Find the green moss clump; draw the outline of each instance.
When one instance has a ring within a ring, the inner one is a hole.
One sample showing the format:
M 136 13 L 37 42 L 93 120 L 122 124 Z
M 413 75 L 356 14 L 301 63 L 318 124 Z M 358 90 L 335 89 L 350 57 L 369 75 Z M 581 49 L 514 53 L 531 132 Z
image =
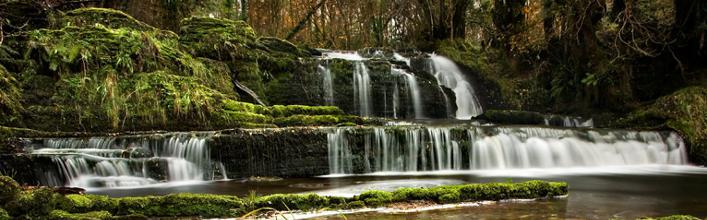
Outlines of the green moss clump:
M 298 126 L 331 125 L 337 125 L 341 120 L 339 117 L 330 115 L 294 115 L 286 117 L 275 118 L 274 123 L 275 124 L 281 127 Z
M 377 207 L 389 203 L 393 200 L 393 193 L 384 191 L 375 190 L 371 190 L 363 193 L 356 198 L 354 199 L 363 201 L 367 206 Z
M 328 207 L 336 207 L 343 204 L 346 200 L 346 199 L 338 197 L 327 197 L 314 194 L 276 194 L 257 198 L 254 203 L 255 208 L 270 207 L 279 210 L 315 210 Z
M 98 211 L 83 213 L 71 213 L 61 210 L 55 210 L 50 212 L 46 219 L 55 220 L 97 220 L 112 219 L 113 215 L 107 211 Z
M 270 115 L 271 111 L 268 107 L 245 102 L 240 102 L 232 100 L 223 100 L 223 107 L 225 110 L 236 111 L 254 113 L 265 115 Z
M 701 220 L 698 218 L 693 216 L 687 215 L 673 215 L 671 216 L 660 217 L 654 218 L 638 218 L 641 220 Z
M 17 197 L 21 190 L 20 186 L 19 185 L 16 181 L 11 178 L 7 176 L 0 176 L 0 204 L 5 204 L 13 200 Z
M 61 196 L 57 198 L 57 203 L 56 208 L 58 209 L 67 211 L 71 213 L 80 213 L 89 212 L 95 210 L 102 210 L 111 211 L 115 210 L 118 205 L 118 201 L 111 198 L 107 196 L 95 195 L 87 194 L 89 195 L 82 195 L 73 194 L 69 195 Z
M 11 218 L 8 213 L 7 211 L 2 208 L 0 208 L 0 220 L 10 220 Z
M 402 188 L 392 192 L 374 190 L 365 192 L 352 198 L 322 196 L 314 194 L 276 194 L 262 197 L 240 198 L 234 196 L 184 193 L 164 196 L 157 196 L 110 198 L 105 196 L 89 195 L 71 195 L 61 196 L 46 188 L 22 192 L 18 198 L 8 203 L 7 207 L 13 216 L 38 217 L 51 216 L 51 219 L 104 219 L 113 216 L 174 217 L 198 217 L 207 218 L 234 217 L 263 208 L 267 208 L 279 210 L 318 210 L 326 208 L 354 208 L 383 206 L 396 202 L 402 202 L 416 200 L 422 200 L 440 203 L 453 203 L 465 201 L 495 200 L 519 198 L 524 199 L 542 198 L 563 195 L 567 194 L 567 184 L 560 182 L 529 181 L 521 183 L 495 183 L 442 186 L 430 188 Z
M 544 124 L 545 120 L 545 115 L 535 112 L 524 111 L 508 110 L 487 110 L 481 115 L 476 118 L 486 120 L 490 122 L 504 124 L 528 124 L 532 125 L 539 124 Z
M 53 210 L 54 210 L 56 201 L 55 198 L 55 194 L 52 189 L 46 188 L 41 188 L 34 190 L 21 192 L 15 200 L 8 202 L 5 206 L 12 216 L 16 216 L 17 217 L 22 216 L 30 218 L 34 218 L 46 216 Z
M 281 105 L 275 105 L 271 107 L 272 115 L 275 117 L 286 117 L 294 115 L 343 115 L 344 113 L 342 110 L 335 106 L 315 106 L 293 105 L 289 105 L 285 106 Z
M 128 15 L 122 11 L 104 8 L 90 8 L 81 8 L 67 12 L 63 15 L 59 21 L 59 25 L 64 26 L 92 26 L 96 24 L 100 24 L 112 28 L 129 28 L 144 31 L 153 31 L 157 29 Z

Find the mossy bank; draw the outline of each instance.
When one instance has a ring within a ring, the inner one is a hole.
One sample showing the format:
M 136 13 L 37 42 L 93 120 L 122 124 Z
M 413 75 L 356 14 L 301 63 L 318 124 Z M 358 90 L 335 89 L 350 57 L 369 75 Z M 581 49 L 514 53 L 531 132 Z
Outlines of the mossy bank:
M 566 183 L 558 182 L 529 181 L 520 183 L 493 183 L 444 186 L 429 188 L 401 188 L 392 192 L 378 191 L 368 191 L 352 198 L 324 196 L 313 194 L 279 194 L 260 196 L 237 197 L 233 196 L 183 193 L 164 196 L 156 196 L 113 198 L 94 195 L 61 195 L 48 188 L 42 188 L 21 192 L 11 185 L 3 183 L 3 197 L 11 199 L 2 207 L 8 210 L 9 216 L 17 218 L 80 219 L 109 219 L 115 217 L 200 217 L 204 218 L 225 217 L 238 217 L 262 210 L 273 210 L 286 211 L 295 210 L 312 211 L 324 209 L 350 209 L 385 206 L 392 203 L 419 200 L 429 201 L 440 204 L 488 200 L 521 199 L 532 199 L 549 198 L 568 194 L 568 187 Z

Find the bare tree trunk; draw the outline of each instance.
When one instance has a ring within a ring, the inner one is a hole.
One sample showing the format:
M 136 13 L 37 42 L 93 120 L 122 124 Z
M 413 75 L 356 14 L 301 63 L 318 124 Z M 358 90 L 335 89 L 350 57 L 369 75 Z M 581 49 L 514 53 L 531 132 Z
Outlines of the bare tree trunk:
M 289 40 L 295 36 L 310 20 L 311 18 L 316 12 L 319 8 L 323 6 L 326 1 L 327 0 L 320 0 L 317 4 L 316 6 L 309 10 L 309 11 L 306 15 L 298 24 L 298 25 L 287 34 L 286 39 Z

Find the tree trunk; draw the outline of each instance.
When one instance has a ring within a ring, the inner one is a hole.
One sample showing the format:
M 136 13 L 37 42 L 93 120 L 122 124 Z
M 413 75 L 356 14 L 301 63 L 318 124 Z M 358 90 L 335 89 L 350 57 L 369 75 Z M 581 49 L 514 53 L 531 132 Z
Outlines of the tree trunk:
M 310 20 L 312 16 L 316 13 L 317 10 L 323 6 L 326 1 L 327 0 L 320 0 L 314 7 L 310 9 L 306 15 L 298 24 L 298 25 L 287 34 L 286 39 L 289 40 L 295 36 Z
M 464 38 L 466 33 L 466 16 L 467 10 L 471 2 L 470 0 L 455 0 L 454 9 L 454 13 L 452 17 L 452 25 L 451 23 L 452 29 L 451 38 Z
M 240 19 L 245 22 L 248 22 L 248 10 L 249 12 L 248 5 L 248 0 L 241 0 L 241 6 L 240 4 L 241 10 Z

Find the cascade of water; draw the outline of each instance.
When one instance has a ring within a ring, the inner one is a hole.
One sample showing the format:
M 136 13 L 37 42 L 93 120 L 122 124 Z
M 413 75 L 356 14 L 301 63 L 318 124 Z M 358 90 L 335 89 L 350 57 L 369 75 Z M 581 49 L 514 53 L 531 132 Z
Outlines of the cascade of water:
M 371 100 L 371 89 L 370 78 L 368 69 L 363 62 L 359 61 L 355 61 L 355 67 L 353 72 L 354 86 L 353 84 L 355 106 L 356 104 L 360 116 L 369 117 L 371 114 L 371 106 L 372 108 Z
M 326 66 L 320 64 L 317 68 L 318 69 L 318 73 L 322 76 L 322 85 L 324 92 L 324 99 L 326 104 L 332 106 L 334 105 L 334 99 L 333 88 L 332 77 L 330 69 Z
M 413 105 L 414 112 L 415 114 L 415 118 L 418 119 L 424 118 L 423 105 L 421 100 L 421 96 L 419 88 L 416 77 L 412 74 L 402 69 L 391 67 L 391 73 L 395 75 L 401 75 L 405 77 L 406 81 L 406 85 L 408 89 Z
M 352 173 L 357 165 L 358 158 L 363 158 L 364 172 L 448 170 L 522 169 L 529 168 L 558 168 L 623 165 L 662 164 L 687 164 L 686 149 L 680 136 L 675 133 L 664 133 L 647 131 L 568 130 L 537 127 L 474 127 L 468 128 L 446 127 L 409 127 L 405 129 L 380 127 L 372 129 L 361 137 L 361 131 L 353 132 L 347 129 L 337 129 L 329 134 L 329 160 L 332 174 Z M 363 155 L 353 155 L 352 152 L 362 152 L 355 149 L 364 147 Z
M 396 52 L 393 55 L 393 57 L 395 60 L 405 62 L 408 67 L 411 66 L 411 59 L 403 56 L 400 54 Z
M 431 63 L 429 72 L 433 74 L 437 79 L 439 84 L 452 89 L 456 96 L 457 111 L 455 116 L 459 119 L 467 119 L 479 115 L 484 112 L 471 84 L 467 81 L 458 66 L 452 61 L 447 58 L 438 55 L 430 54 L 430 61 Z
M 88 139 L 78 138 L 68 138 L 48 139 L 44 140 L 42 145 L 35 148 L 31 153 L 36 155 L 51 156 L 69 186 L 84 187 L 118 187 L 139 186 L 157 183 L 161 180 L 174 181 L 203 181 L 210 172 L 212 164 L 208 147 L 206 143 L 207 136 L 194 136 L 187 134 L 175 134 L 167 136 L 93 137 Z
M 344 129 L 338 129 L 333 133 L 329 133 L 327 139 L 328 137 L 328 151 L 329 161 L 330 173 L 334 174 L 345 173 L 352 173 L 353 171 L 352 155 L 346 135 L 345 135 L 348 131 Z
M 558 126 L 574 128 L 590 128 L 594 127 L 594 123 L 593 119 L 584 119 L 580 117 L 561 116 L 557 116 L 549 115 L 551 116 L 546 116 L 544 120 L 545 125 L 552 126 Z

